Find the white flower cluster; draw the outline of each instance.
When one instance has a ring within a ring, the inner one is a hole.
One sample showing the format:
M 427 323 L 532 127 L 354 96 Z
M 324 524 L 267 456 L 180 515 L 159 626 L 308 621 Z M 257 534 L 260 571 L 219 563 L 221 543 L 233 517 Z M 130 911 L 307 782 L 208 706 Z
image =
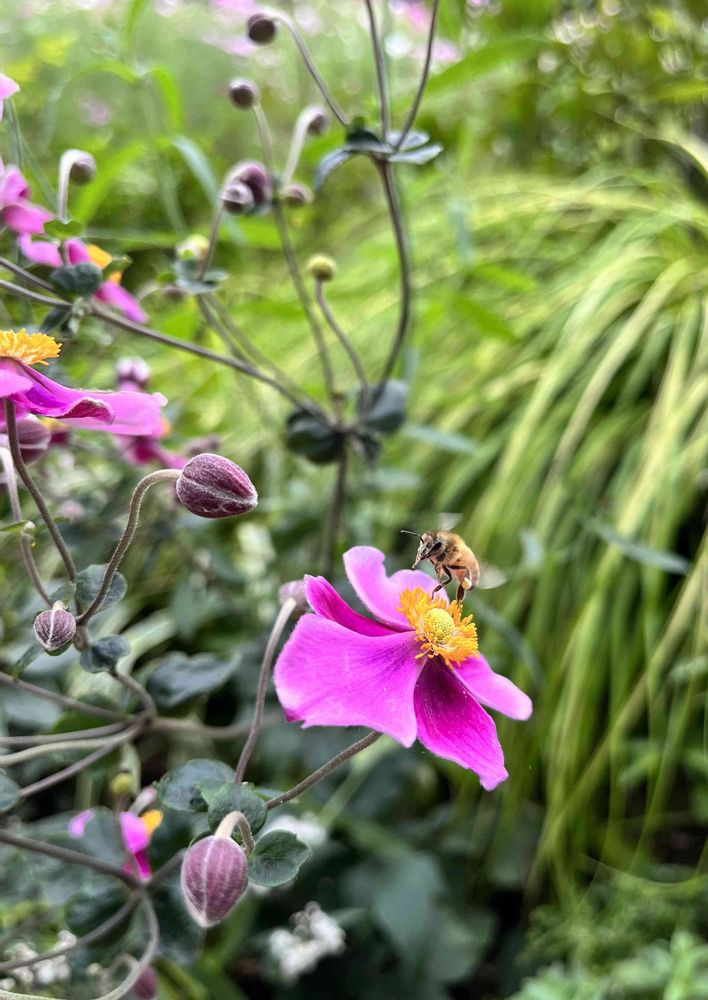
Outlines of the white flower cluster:
M 320 909 L 317 903 L 310 901 L 303 910 L 293 915 L 294 930 L 277 929 L 269 935 L 269 951 L 276 963 L 282 979 L 287 983 L 291 983 L 298 979 L 301 975 L 314 969 L 319 961 L 326 956 L 339 954 L 345 949 L 345 932 L 333 918 Z
M 62 955 L 54 958 L 48 958 L 27 967 L 14 970 L 12 976 L 0 980 L 0 990 L 12 991 L 18 986 L 28 987 L 41 986 L 47 986 L 57 982 L 64 982 L 70 978 L 71 972 L 66 956 Z M 39 953 L 22 941 L 8 949 L 8 957 L 14 960 L 30 960 L 35 958 Z M 75 936 L 68 931 L 63 930 L 58 933 L 57 948 L 75 944 L 76 940 Z
M 280 830 L 290 832 L 295 835 L 313 851 L 327 840 L 327 832 L 314 813 L 305 812 L 301 817 L 285 814 L 278 815 L 268 826 L 268 831 Z

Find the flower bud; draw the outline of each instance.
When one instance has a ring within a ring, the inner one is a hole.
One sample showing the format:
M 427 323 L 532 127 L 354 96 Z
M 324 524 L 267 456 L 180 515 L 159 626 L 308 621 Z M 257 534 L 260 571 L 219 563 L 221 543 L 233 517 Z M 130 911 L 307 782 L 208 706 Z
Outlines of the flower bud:
M 118 799 L 128 796 L 133 796 L 135 792 L 135 783 L 131 774 L 127 771 L 120 771 L 111 779 L 109 787 L 112 797 Z
M 271 180 L 266 169 L 261 163 L 254 161 L 245 161 L 237 164 L 229 173 L 224 183 L 224 189 L 230 185 L 237 183 L 242 184 L 249 188 L 252 194 L 254 203 L 259 206 L 265 204 L 271 200 L 272 194 Z
M 222 922 L 230 913 L 246 889 L 248 881 L 248 864 L 244 850 L 229 837 L 213 835 L 200 840 L 187 849 L 181 869 L 181 887 L 187 907 L 194 920 L 202 927 L 207 928 Z
M 90 153 L 80 150 L 71 150 L 70 152 L 73 156 L 69 170 L 69 178 L 71 182 L 79 186 L 84 186 L 90 183 L 94 179 L 97 169 L 96 163 L 94 158 Z
M 236 107 L 243 109 L 249 109 L 260 102 L 260 91 L 256 84 L 248 80 L 242 79 L 233 79 L 229 85 L 229 95 L 232 102 Z
M 282 190 L 280 196 L 282 201 L 286 204 L 293 206 L 300 206 L 312 203 L 313 197 L 311 190 L 304 185 L 297 183 L 292 183 L 285 186 Z
M 268 44 L 275 38 L 277 31 L 277 25 L 275 20 L 269 15 L 261 12 L 251 15 L 247 22 L 247 35 L 250 40 L 257 44 Z
M 320 107 L 314 106 L 307 109 L 308 115 L 306 129 L 308 135 L 317 136 L 323 135 L 329 125 L 329 118 L 325 111 Z
M 143 971 L 133 987 L 133 993 L 137 1000 L 156 1000 L 159 992 L 159 982 L 157 974 L 154 967 L 150 966 Z
M 254 509 L 258 501 L 258 495 L 246 472 L 233 462 L 216 454 L 204 453 L 193 458 L 186 464 L 177 481 L 176 488 L 177 497 L 186 508 L 198 516 L 209 518 L 229 517 L 246 513 Z
M 246 213 L 254 207 L 255 201 L 251 188 L 244 183 L 237 181 L 227 181 L 222 188 L 220 194 L 220 198 L 225 210 L 231 214 L 237 215 Z
M 123 357 L 118 360 L 115 369 L 116 382 L 123 388 L 131 388 L 144 389 L 147 387 L 150 377 L 150 369 L 146 362 L 140 357 Z M 126 386 L 125 383 L 130 383 L 130 386 Z
M 311 277 L 321 282 L 326 282 L 331 280 L 335 277 L 337 269 L 335 261 L 327 255 L 319 254 L 311 257 L 307 264 L 307 270 Z
M 283 604 L 288 600 L 292 600 L 296 602 L 296 609 L 303 612 L 311 610 L 309 603 L 306 596 L 305 585 L 304 579 L 290 581 L 285 583 L 279 589 L 278 595 L 280 603 Z
M 200 234 L 192 234 L 184 240 L 179 243 L 176 248 L 176 255 L 179 260 L 195 260 L 200 262 L 205 259 L 209 249 L 209 242 L 208 238 Z
M 47 652 L 52 653 L 61 649 L 73 640 L 76 632 L 76 622 L 73 615 L 65 609 L 61 602 L 56 602 L 51 610 L 46 610 L 37 615 L 34 622 L 34 630 L 37 641 Z

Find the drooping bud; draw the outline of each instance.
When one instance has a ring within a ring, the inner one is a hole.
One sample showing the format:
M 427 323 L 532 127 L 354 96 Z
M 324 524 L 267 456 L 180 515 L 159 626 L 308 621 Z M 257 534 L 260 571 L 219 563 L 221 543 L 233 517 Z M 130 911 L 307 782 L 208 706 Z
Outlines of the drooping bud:
M 47 652 L 52 653 L 61 649 L 73 640 L 77 628 L 74 616 L 66 610 L 61 602 L 56 602 L 51 610 L 44 611 L 37 615 L 34 622 L 34 631 L 37 641 Z
M 264 165 L 256 161 L 245 161 L 237 164 L 228 174 L 224 183 L 224 188 L 231 184 L 240 183 L 249 188 L 252 194 L 254 203 L 259 206 L 263 205 L 270 201 L 272 196 L 272 187 L 270 177 Z
M 230 837 L 214 835 L 202 839 L 187 849 L 181 869 L 181 887 L 187 907 L 194 920 L 202 927 L 207 928 L 220 923 L 228 916 L 246 889 L 248 881 L 248 863 L 244 850 Z
M 144 389 L 147 387 L 150 377 L 150 369 L 146 362 L 140 357 L 123 357 L 118 360 L 115 368 L 116 382 L 123 388 L 133 388 Z M 129 382 L 130 386 L 124 385 Z
M 247 35 L 250 40 L 256 44 L 267 44 L 274 40 L 277 33 L 277 25 L 275 20 L 270 15 L 260 12 L 250 16 L 247 22 Z
M 311 257 L 307 264 L 307 270 L 311 277 L 321 282 L 326 282 L 331 280 L 335 277 L 337 269 L 334 259 L 327 255 L 322 254 L 318 254 Z
M 71 182 L 79 186 L 84 186 L 90 183 L 94 179 L 97 169 L 96 163 L 94 157 L 89 153 L 85 151 L 77 149 L 71 149 L 66 151 L 62 156 L 62 168 L 68 170 L 68 177 Z
M 255 201 L 251 188 L 241 181 L 228 180 L 223 186 L 220 193 L 220 198 L 224 208 L 228 213 L 238 215 L 247 213 L 254 207 Z
M 178 499 L 191 512 L 204 518 L 217 518 L 234 516 L 250 512 L 256 507 L 258 500 L 257 492 L 245 471 L 233 462 L 216 454 L 203 453 L 190 460 L 183 469 L 176 483 L 176 491 Z
M 324 109 L 318 106 L 314 106 L 307 109 L 307 119 L 306 130 L 308 135 L 317 136 L 323 135 L 329 125 L 329 118 Z
M 156 1000 L 159 992 L 159 982 L 157 974 L 154 967 L 150 966 L 143 971 L 133 987 L 133 993 L 137 1000 Z
M 283 604 L 288 600 L 293 600 L 296 604 L 296 609 L 303 612 L 311 610 L 306 595 L 304 578 L 287 582 L 279 588 L 278 595 L 280 603 Z
M 209 249 L 209 242 L 208 238 L 201 234 L 192 234 L 184 240 L 179 243 L 176 248 L 176 255 L 179 260 L 195 260 L 200 262 L 205 259 Z
M 232 102 L 236 107 L 243 109 L 250 109 L 260 101 L 260 91 L 256 84 L 251 81 L 244 79 L 233 79 L 229 85 L 229 95 Z
M 292 183 L 284 186 L 280 194 L 281 200 L 286 204 L 293 206 L 300 206 L 312 203 L 313 199 L 313 195 L 310 189 L 304 185 L 297 183 Z

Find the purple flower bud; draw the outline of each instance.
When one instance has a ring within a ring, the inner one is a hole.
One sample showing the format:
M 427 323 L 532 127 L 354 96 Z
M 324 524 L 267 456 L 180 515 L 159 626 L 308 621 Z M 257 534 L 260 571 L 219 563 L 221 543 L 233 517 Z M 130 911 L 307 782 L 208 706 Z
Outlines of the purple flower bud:
M 245 214 L 254 207 L 255 201 L 253 193 L 250 187 L 243 182 L 230 180 L 225 183 L 220 192 L 220 197 L 225 210 L 231 214 Z
M 259 206 L 263 205 L 270 201 L 272 196 L 272 189 L 269 175 L 263 164 L 255 161 L 244 161 L 236 165 L 228 174 L 224 184 L 225 188 L 229 185 L 237 182 L 246 185 L 252 193 L 255 204 Z
M 246 513 L 254 509 L 258 501 L 258 495 L 247 473 L 232 461 L 215 454 L 205 453 L 196 456 L 187 463 L 177 481 L 176 486 L 177 497 L 186 508 L 198 516 L 209 518 L 229 517 Z
M 143 971 L 133 987 L 133 993 L 137 1000 L 154 1000 L 158 997 L 159 989 L 159 983 L 157 974 L 154 967 L 150 966 Z
M 181 887 L 187 907 L 194 920 L 205 929 L 224 921 L 245 891 L 248 881 L 248 864 L 244 850 L 229 837 L 221 836 L 208 836 L 189 847 L 184 858 L 181 871 Z
M 34 630 L 37 641 L 48 653 L 56 652 L 71 642 L 76 633 L 76 622 L 73 615 L 64 608 L 60 601 L 50 610 L 44 611 L 37 615 L 34 622 Z
M 84 186 L 90 183 L 94 179 L 97 169 L 96 163 L 94 158 L 90 153 L 80 150 L 72 150 L 73 156 L 69 172 L 69 178 L 71 182 L 79 186 Z
M 314 136 L 321 136 L 326 130 L 329 123 L 329 118 L 325 111 L 320 107 L 314 106 L 308 109 L 308 116 L 306 128 L 307 134 Z
M 312 610 L 311 609 L 306 596 L 304 579 L 300 579 L 287 582 L 280 587 L 278 592 L 279 600 L 281 604 L 288 600 L 294 600 L 296 603 L 296 609 L 304 612 Z
M 117 383 L 123 388 L 131 388 L 144 389 L 147 387 L 150 377 L 150 369 L 146 362 L 140 357 L 125 357 L 118 360 L 115 368 L 115 372 Z M 130 383 L 130 385 L 125 385 L 125 383 Z
M 289 205 L 296 206 L 306 205 L 312 203 L 313 197 L 311 190 L 304 185 L 297 183 L 292 183 L 285 186 L 281 192 L 281 198 L 283 202 Z
M 229 85 L 229 95 L 232 102 L 236 107 L 243 109 L 250 109 L 260 101 L 260 91 L 256 84 L 248 80 L 242 79 L 233 79 Z
M 275 38 L 277 31 L 277 25 L 275 20 L 267 14 L 261 12 L 251 15 L 247 22 L 247 34 L 249 39 L 256 44 L 268 44 Z

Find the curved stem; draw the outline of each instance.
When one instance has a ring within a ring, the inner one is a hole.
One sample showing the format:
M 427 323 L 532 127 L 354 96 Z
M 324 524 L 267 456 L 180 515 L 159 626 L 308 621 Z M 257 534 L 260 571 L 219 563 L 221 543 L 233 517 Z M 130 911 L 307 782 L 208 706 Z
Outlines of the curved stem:
M 166 480 L 175 480 L 179 478 L 180 471 L 172 469 L 162 469 L 148 475 L 137 484 L 131 498 L 127 525 L 106 568 L 101 586 L 93 601 L 85 611 L 76 618 L 77 625 L 86 625 L 94 613 L 99 609 L 107 594 L 114 576 L 135 535 L 139 522 L 141 505 L 145 494 L 155 483 Z
M 128 717 L 119 712 L 94 705 L 42 687 L 12 676 L 0 671 L 0 683 L 10 687 L 14 687 L 68 708 L 80 711 L 95 717 L 117 722 L 125 722 Z
M 176 718 L 158 717 L 152 725 L 152 731 L 183 734 L 187 737 L 191 736 L 218 741 L 235 739 L 245 734 L 250 730 L 252 723 L 247 720 L 224 726 L 213 726 L 194 721 Z M 271 715 L 265 715 L 262 722 L 261 728 L 273 726 L 282 721 L 282 714 L 278 712 Z
M 207 251 L 202 260 L 198 272 L 198 276 L 200 280 L 209 269 L 213 260 L 217 242 L 219 230 L 224 212 L 224 206 L 221 200 L 219 200 L 212 223 Z
M 297 797 L 318 782 L 326 777 L 340 765 L 362 751 L 366 749 L 378 740 L 382 734 L 371 730 L 369 734 L 336 755 L 302 781 L 289 790 L 269 800 L 266 805 L 269 810 L 277 807 Z
M 246 855 L 250 855 L 255 848 L 255 844 L 252 834 L 250 825 L 245 815 L 241 812 L 237 810 L 228 814 L 221 820 L 214 836 L 230 839 L 232 835 L 234 827 L 238 825 Z
M 94 737 L 90 735 L 82 739 L 65 739 L 57 741 L 51 745 L 51 753 L 64 753 L 74 751 L 81 751 L 98 747 L 104 747 L 115 741 L 122 742 L 122 736 L 127 727 L 123 726 L 122 732 L 102 737 Z M 47 756 L 47 745 L 43 743 L 0 756 L 0 767 L 3 768 L 15 765 L 38 757 Z
M 115 680 L 138 698 L 142 704 L 144 715 L 149 723 L 157 717 L 157 709 L 153 698 L 141 683 L 136 680 L 129 674 L 125 674 L 114 671 L 111 675 Z
M 38 277 L 30 271 L 11 261 L 4 257 L 0 257 L 0 267 L 31 283 L 44 288 L 50 291 L 54 291 L 53 286 L 48 282 Z
M 44 747 L 63 742 L 68 740 L 75 741 L 84 741 L 117 734 L 125 728 L 125 724 L 117 722 L 109 725 L 94 727 L 88 729 L 59 733 L 52 733 L 46 734 L 42 733 L 26 736 L 0 736 L 0 745 L 9 746 L 34 746 L 41 743 Z
M 244 774 L 252 753 L 256 745 L 263 718 L 265 702 L 272 663 L 282 633 L 297 604 L 294 599 L 288 598 L 282 604 L 277 615 L 269 637 L 260 670 L 254 712 L 248 736 L 240 755 L 235 771 L 234 780 L 236 784 L 243 781 Z
M 31 477 L 22 457 L 17 431 L 16 417 L 14 404 L 11 399 L 5 398 L 5 416 L 8 440 L 13 461 L 18 474 L 35 503 L 47 527 L 64 564 L 69 580 L 74 581 L 76 577 L 76 569 L 72 558 L 61 536 L 41 493 Z
M 425 90 L 430 70 L 437 21 L 440 5 L 440 0 L 433 0 L 425 57 L 417 90 L 410 110 L 397 142 L 394 147 L 394 151 L 400 150 L 415 122 Z
M 0 842 L 26 852 L 39 853 L 63 862 L 90 868 L 96 872 L 117 878 L 134 888 L 137 880 L 117 866 L 87 854 L 58 845 L 41 842 L 16 834 L 4 829 L 0 829 Z
M 326 102 L 335 116 L 344 127 L 348 127 L 349 121 L 328 87 L 318 70 L 311 54 L 295 23 L 286 15 L 280 12 L 267 10 L 268 16 L 284 24 L 290 32 L 308 71 Z
M 379 97 L 382 137 L 386 141 L 390 126 L 388 94 L 387 90 L 385 61 L 376 23 L 372 0 L 365 0 L 370 29 L 370 33 L 374 57 Z
M 4 447 L 0 447 L 0 463 L 2 464 L 11 511 L 14 520 L 17 524 L 23 520 L 16 479 L 15 469 L 10 451 Z M 51 608 L 52 602 L 45 588 L 31 550 L 31 545 L 28 538 L 20 530 L 19 541 L 22 560 L 29 577 L 38 593 L 45 603 Z
M 311 119 L 311 108 L 305 108 L 298 117 L 295 125 L 285 167 L 282 174 L 282 186 L 285 187 L 291 182 L 299 161 L 307 134 L 309 123 Z
M 339 340 L 350 359 L 361 385 L 365 391 L 368 384 L 361 360 L 351 341 L 334 316 L 326 299 L 322 281 L 316 280 L 315 287 L 315 296 L 319 306 L 328 324 Z
M 328 542 L 326 553 L 325 577 L 332 577 L 334 569 L 341 522 L 346 500 L 346 482 L 348 467 L 347 445 L 345 441 L 338 463 L 334 494 L 330 520 Z
M 66 300 L 53 298 L 46 296 L 5 280 L 0 280 L 0 288 L 19 296 L 25 298 L 56 308 L 64 308 L 69 309 L 70 305 Z

